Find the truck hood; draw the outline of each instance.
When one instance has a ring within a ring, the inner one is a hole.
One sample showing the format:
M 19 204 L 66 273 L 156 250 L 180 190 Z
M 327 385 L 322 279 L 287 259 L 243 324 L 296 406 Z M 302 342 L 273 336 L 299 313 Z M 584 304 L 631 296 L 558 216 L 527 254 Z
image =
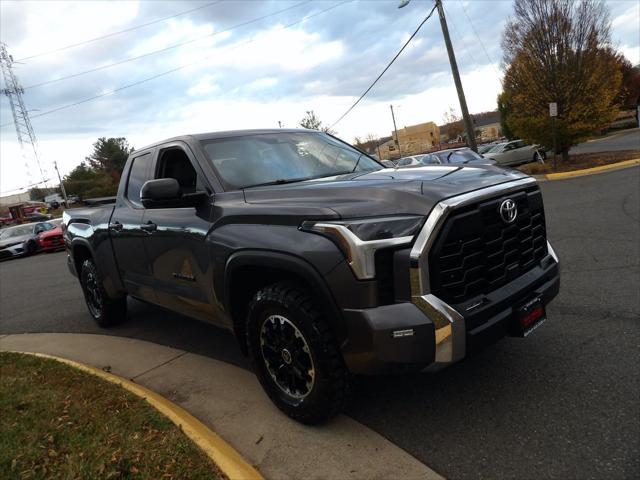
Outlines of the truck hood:
M 408 214 L 426 215 L 441 200 L 486 187 L 525 178 L 526 175 L 516 170 L 502 168 L 490 165 L 468 165 L 464 166 L 427 166 L 397 169 L 388 168 L 366 173 L 350 174 L 305 181 L 288 184 L 244 189 L 246 203 L 266 206 L 286 206 L 306 209 L 316 207 L 319 214 L 331 211 L 343 218 L 348 218 L 381 215 Z

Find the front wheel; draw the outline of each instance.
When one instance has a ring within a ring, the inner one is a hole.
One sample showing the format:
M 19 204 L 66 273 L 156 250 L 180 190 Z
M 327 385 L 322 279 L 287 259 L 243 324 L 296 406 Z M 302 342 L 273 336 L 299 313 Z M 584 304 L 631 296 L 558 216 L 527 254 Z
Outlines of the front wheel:
M 80 274 L 80 281 L 81 285 L 89 312 L 93 318 L 100 327 L 107 327 L 115 325 L 123 321 L 126 317 L 126 297 L 121 297 L 113 299 L 108 296 L 102 285 L 102 280 L 96 265 L 92 259 L 86 259 L 82 264 Z
M 28 256 L 34 255 L 37 251 L 37 245 L 35 241 L 31 240 L 26 243 L 26 244 L 24 248 L 25 254 Z
M 336 342 L 323 316 L 307 293 L 292 284 L 281 282 L 262 289 L 255 294 L 249 306 L 247 332 L 249 348 L 258 379 L 266 392 L 279 409 L 294 419 L 307 424 L 320 423 L 339 413 L 345 407 L 350 389 L 350 378 Z

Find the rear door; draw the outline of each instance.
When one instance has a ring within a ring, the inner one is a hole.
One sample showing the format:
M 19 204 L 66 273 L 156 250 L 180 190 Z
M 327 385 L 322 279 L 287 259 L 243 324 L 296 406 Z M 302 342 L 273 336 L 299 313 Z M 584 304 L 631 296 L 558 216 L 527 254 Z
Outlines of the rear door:
M 183 193 L 205 192 L 210 196 L 210 200 L 197 207 L 152 208 L 146 210 L 144 220 L 147 229 L 146 246 L 154 278 L 154 286 L 158 303 L 172 310 L 203 320 L 215 323 L 221 323 L 220 306 L 223 300 L 214 298 L 212 286 L 213 276 L 209 245 L 205 240 L 211 226 L 213 213 L 213 190 L 207 181 L 190 148 L 184 142 L 174 142 L 158 147 L 154 169 L 154 178 L 175 178 L 180 185 Z
M 140 190 L 142 186 L 151 176 L 152 167 L 153 151 L 149 150 L 140 153 L 133 157 L 128 170 L 124 172 L 115 207 L 109 223 L 109 231 L 118 271 L 128 293 L 133 296 L 151 302 L 155 302 L 155 295 L 153 289 L 153 278 L 148 258 L 145 249 L 145 242 L 146 233 L 141 227 L 143 221 L 144 211 L 140 198 Z

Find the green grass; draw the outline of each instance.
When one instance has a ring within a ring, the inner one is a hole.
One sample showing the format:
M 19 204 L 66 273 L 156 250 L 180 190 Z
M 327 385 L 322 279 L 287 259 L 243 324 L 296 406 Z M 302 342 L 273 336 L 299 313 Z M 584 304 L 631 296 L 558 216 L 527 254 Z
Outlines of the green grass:
M 54 360 L 19 354 L 2 352 L 0 356 L 0 478 L 5 479 L 134 479 L 215 479 L 225 477 L 204 453 L 171 422 L 146 402 L 118 386 Z

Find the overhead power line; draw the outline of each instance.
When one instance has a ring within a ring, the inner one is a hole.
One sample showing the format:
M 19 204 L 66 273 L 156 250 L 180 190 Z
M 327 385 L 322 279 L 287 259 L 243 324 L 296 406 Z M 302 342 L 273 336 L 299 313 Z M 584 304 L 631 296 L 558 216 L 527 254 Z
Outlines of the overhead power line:
M 172 69 L 161 72 L 157 74 L 103 93 L 45 111 L 31 116 L 31 118 L 36 118 L 46 116 L 53 113 L 109 96 L 124 90 L 147 82 L 183 69 L 209 59 L 215 55 L 210 55 L 195 61 L 181 65 Z M 341 6 L 354 0 L 345 0 L 329 7 L 301 18 L 278 29 L 278 31 L 282 31 Z M 234 45 L 231 49 L 239 48 L 255 41 L 257 37 L 254 37 L 245 42 Z M 1 129 L 12 124 L 10 123 L 0 125 Z
M 145 27 L 187 14 L 210 7 L 226 0 L 218 0 L 200 6 L 165 17 L 153 21 L 138 25 L 122 30 L 114 32 L 68 45 L 18 59 L 16 62 L 20 62 L 62 51 L 98 41 Z
M 373 82 L 353 104 L 329 127 L 332 128 L 348 115 L 359 103 L 377 83 L 409 44 L 423 26 L 432 15 L 436 9 L 437 5 L 434 5 L 430 12 L 418 26 L 417 28 L 397 53 Z
M 482 48 L 485 54 L 496 74 L 499 76 L 499 72 L 498 72 L 492 59 L 487 50 L 472 21 L 469 15 L 463 2 L 461 2 L 461 6 L 463 10 L 464 14 L 468 21 L 476 37 L 479 41 Z
M 474 55 L 470 55 L 464 44 L 464 36 L 460 32 L 457 27 L 455 20 L 455 16 L 451 15 L 449 11 L 443 3 L 442 6 L 447 16 L 449 22 L 452 26 L 456 37 L 459 41 L 458 49 L 463 52 L 462 53 L 467 64 L 470 69 L 472 64 L 476 66 L 476 67 L 480 67 L 480 65 L 476 60 Z
M 310 2 L 309 0 L 304 1 L 280 10 L 255 18 L 209 34 L 181 42 L 156 50 L 115 62 L 65 76 L 58 78 L 31 85 L 24 88 L 26 90 L 58 82 L 102 70 L 133 61 L 161 53 L 208 38 L 216 36 L 250 24 L 252 24 L 287 11 L 298 7 Z

